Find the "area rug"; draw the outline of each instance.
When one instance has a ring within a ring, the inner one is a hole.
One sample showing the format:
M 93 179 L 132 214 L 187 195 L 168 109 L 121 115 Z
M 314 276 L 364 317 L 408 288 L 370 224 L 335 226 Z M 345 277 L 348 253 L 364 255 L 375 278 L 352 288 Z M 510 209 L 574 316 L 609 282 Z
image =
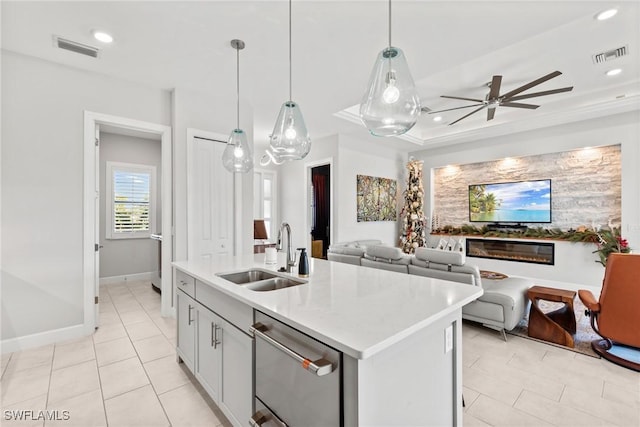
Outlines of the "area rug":
M 576 317 L 576 324 L 577 328 L 574 338 L 575 347 L 571 348 L 535 338 L 529 337 L 527 333 L 528 329 L 528 310 L 524 319 L 511 331 L 507 333 L 524 338 L 540 342 L 560 348 L 579 353 L 596 358 L 601 358 L 591 349 L 591 341 L 602 338 L 593 331 L 590 322 L 590 318 L 585 315 L 585 307 L 577 297 L 574 301 L 574 309 Z M 541 300 L 538 303 L 542 311 L 546 313 L 560 308 L 565 304 Z

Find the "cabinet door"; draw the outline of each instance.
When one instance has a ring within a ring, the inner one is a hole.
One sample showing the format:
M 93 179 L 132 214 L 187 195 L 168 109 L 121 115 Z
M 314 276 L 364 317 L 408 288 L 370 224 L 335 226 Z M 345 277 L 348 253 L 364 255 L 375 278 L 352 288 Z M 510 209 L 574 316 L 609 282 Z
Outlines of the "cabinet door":
M 253 339 L 225 321 L 222 330 L 222 384 L 219 405 L 232 424 L 239 426 L 246 426 L 252 414 L 253 390 L 252 385 L 253 377 L 252 373 Z
M 194 371 L 195 349 L 195 309 L 196 305 L 194 300 L 178 289 L 177 294 L 177 346 L 178 354 L 182 360 L 192 372 Z
M 197 332 L 198 354 L 196 372 L 196 377 L 215 402 L 219 402 L 219 395 L 221 371 L 222 349 L 222 319 L 210 311 L 199 305 L 197 312 Z

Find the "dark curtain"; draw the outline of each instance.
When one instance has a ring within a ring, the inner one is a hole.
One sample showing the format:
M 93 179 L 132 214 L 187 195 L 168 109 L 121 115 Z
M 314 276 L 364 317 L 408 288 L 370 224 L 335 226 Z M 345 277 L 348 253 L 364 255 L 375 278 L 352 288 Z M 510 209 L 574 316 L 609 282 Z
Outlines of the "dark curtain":
M 325 238 L 328 224 L 328 219 L 327 198 L 326 194 L 327 186 L 326 187 L 327 176 L 318 174 L 312 177 L 314 191 L 315 209 L 315 221 L 313 233 L 314 233 L 314 237 L 321 238 Z

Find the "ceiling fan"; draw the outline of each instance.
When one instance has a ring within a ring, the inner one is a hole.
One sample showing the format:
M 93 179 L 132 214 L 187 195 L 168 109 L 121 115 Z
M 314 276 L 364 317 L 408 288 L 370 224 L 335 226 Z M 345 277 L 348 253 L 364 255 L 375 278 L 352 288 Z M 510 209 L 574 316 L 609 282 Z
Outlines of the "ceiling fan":
M 571 91 L 574 87 L 567 87 L 521 95 L 517 95 L 527 90 L 562 74 L 559 70 L 551 73 L 504 94 L 500 95 L 500 89 L 502 78 L 500 75 L 494 75 L 491 82 L 488 85 L 490 89 L 484 100 L 471 98 L 443 95 L 442 98 L 461 100 L 476 102 L 475 104 L 436 111 L 428 111 L 428 114 L 433 114 L 467 108 L 474 107 L 478 108 L 449 124 L 452 125 L 487 107 L 487 120 L 493 120 L 497 106 L 530 109 L 537 109 L 539 105 L 520 103 L 515 101 L 542 96 Z

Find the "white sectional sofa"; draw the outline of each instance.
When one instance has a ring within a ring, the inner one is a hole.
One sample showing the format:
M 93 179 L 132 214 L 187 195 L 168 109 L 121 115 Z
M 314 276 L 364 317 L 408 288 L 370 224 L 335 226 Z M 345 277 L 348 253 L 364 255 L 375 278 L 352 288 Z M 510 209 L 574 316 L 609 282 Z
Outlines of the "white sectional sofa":
M 513 277 L 498 280 L 482 279 L 478 267 L 474 265 L 466 264 L 465 253 L 426 248 L 417 248 L 414 256 L 405 255 L 399 248 L 377 244 L 373 240 L 343 243 L 336 247 L 330 247 L 328 253 L 329 260 L 417 275 L 452 281 L 482 287 L 484 292 L 480 298 L 463 307 L 462 318 L 480 323 L 485 326 L 502 332 L 506 341 L 505 330 L 512 330 L 525 315 L 528 303 L 526 292 L 533 284 L 529 279 Z

